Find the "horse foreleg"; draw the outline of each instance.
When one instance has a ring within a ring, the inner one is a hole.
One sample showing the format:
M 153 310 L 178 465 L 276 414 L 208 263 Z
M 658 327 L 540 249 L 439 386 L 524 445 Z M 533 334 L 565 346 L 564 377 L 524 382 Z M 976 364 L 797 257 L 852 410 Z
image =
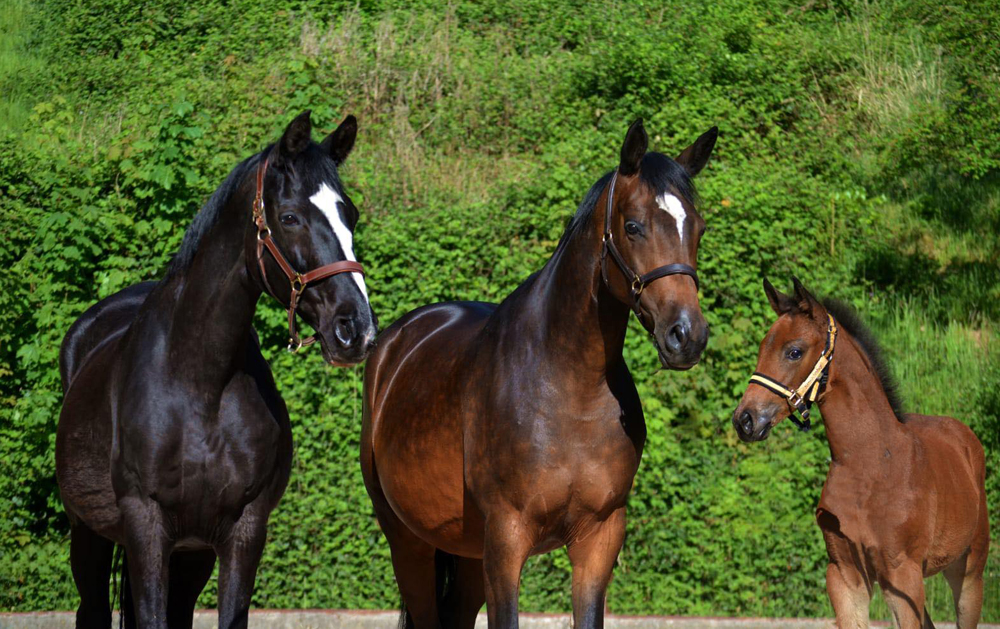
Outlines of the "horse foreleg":
M 128 579 L 132 595 L 132 604 L 137 625 L 145 629 L 165 629 L 167 625 L 168 566 L 172 545 L 165 532 L 164 519 L 160 506 L 152 500 L 127 497 L 120 501 L 125 531 L 125 552 L 128 564 Z
M 193 624 L 193 613 L 199 595 L 211 576 L 215 563 L 216 557 L 213 549 L 195 551 L 175 552 L 171 557 L 169 566 L 168 623 L 171 629 L 190 629 Z
M 883 593 L 894 618 L 895 624 L 898 629 L 919 629 L 924 626 L 925 610 L 925 597 L 922 567 L 917 563 L 909 562 L 901 565 L 886 575 L 879 575 L 879 580 Z
M 869 614 L 870 596 L 865 581 L 854 565 L 843 565 L 831 562 L 828 566 L 826 576 L 827 591 L 835 613 L 838 629 L 852 629 L 867 628 L 869 624 Z
M 219 629 L 237 629 L 247 627 L 249 609 L 254 588 L 255 578 L 266 540 L 266 519 L 246 512 L 234 527 L 227 541 L 216 548 L 220 564 L 219 577 L 219 593 L 218 597 Z
M 483 560 L 489 629 L 518 629 L 518 605 L 519 583 L 521 571 L 533 545 L 530 536 L 524 527 L 520 513 L 511 511 L 501 515 L 492 514 L 487 517 L 485 531 Z
M 623 543 L 625 532 L 625 509 L 620 508 L 604 521 L 586 531 L 583 536 L 568 543 L 568 553 L 573 568 L 572 579 L 573 629 L 601 629 L 604 624 L 604 610 L 607 587 L 611 579 L 613 568 Z
M 985 562 L 985 553 L 980 557 L 967 554 L 944 569 L 944 575 L 952 590 L 955 605 L 957 625 L 958 629 L 975 629 L 978 625 L 981 613 L 983 597 L 983 566 Z

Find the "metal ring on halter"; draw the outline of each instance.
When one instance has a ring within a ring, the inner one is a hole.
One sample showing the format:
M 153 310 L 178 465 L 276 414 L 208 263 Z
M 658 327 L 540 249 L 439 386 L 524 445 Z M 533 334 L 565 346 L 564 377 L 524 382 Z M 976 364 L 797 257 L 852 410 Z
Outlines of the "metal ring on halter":
M 258 241 L 263 241 L 272 236 L 271 229 L 266 226 L 262 229 L 258 229 L 257 236 Z
M 290 338 L 286 349 L 289 353 L 296 354 L 304 345 L 304 344 L 300 337 L 297 341 L 295 338 Z
M 643 291 L 645 286 L 640 277 L 636 275 L 633 280 L 631 288 L 634 298 L 638 299 Z

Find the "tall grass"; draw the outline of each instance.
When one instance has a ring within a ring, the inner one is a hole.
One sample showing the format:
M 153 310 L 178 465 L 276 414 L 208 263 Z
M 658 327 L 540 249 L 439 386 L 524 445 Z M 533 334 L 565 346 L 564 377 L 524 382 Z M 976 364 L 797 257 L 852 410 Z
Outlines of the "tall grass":
M 30 0 L 1 0 L 0 5 L 0 130 L 18 131 L 26 120 L 31 109 L 31 79 L 40 75 L 45 64 L 30 51 L 29 43 L 30 23 L 32 7 Z
M 864 309 L 879 338 L 899 384 L 899 390 L 907 410 L 914 413 L 952 416 L 970 424 L 976 411 L 977 393 L 982 387 L 995 387 L 997 383 L 988 381 L 986 364 L 996 359 L 997 341 L 993 325 L 988 322 L 978 327 L 953 321 L 937 326 L 927 308 L 907 300 L 889 302 L 872 300 Z M 925 581 L 927 610 L 935 621 L 955 621 L 955 613 L 951 590 L 943 576 L 937 575 Z M 1000 554 L 994 545 L 986 572 L 983 619 L 1000 619 Z M 891 620 L 891 613 L 881 593 L 877 588 L 870 610 L 872 619 Z M 990 513 L 994 523 L 1000 514 Z

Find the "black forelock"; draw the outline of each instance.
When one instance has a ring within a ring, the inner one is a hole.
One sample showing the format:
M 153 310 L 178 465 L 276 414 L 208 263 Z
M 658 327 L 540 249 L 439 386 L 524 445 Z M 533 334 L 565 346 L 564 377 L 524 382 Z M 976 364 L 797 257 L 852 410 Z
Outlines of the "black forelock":
M 834 318 L 839 326 L 851 335 L 865 353 L 873 367 L 896 418 L 900 423 L 905 423 L 906 417 L 901 399 L 898 393 L 898 385 L 892 374 L 888 364 L 885 360 L 883 351 L 875 336 L 856 310 L 847 303 L 831 298 L 824 298 L 821 303 Z
M 640 169 L 640 178 L 653 190 L 655 195 L 675 192 L 683 196 L 692 206 L 696 204 L 697 198 L 693 180 L 684 167 L 668 156 L 649 151 L 641 160 Z M 561 242 L 580 225 L 587 222 L 595 210 L 599 196 L 609 184 L 615 171 L 610 171 L 604 175 L 589 189 L 564 233 Z

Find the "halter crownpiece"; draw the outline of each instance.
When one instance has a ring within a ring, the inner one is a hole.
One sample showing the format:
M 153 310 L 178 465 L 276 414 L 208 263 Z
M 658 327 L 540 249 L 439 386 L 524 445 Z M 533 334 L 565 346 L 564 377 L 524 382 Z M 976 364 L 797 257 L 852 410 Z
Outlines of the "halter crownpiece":
M 606 258 L 609 253 L 627 280 L 631 282 L 630 291 L 633 302 L 632 307 L 640 321 L 644 319 L 639 307 L 641 295 L 646 286 L 658 279 L 671 275 L 686 275 L 692 278 L 698 290 L 699 282 L 696 270 L 692 266 L 681 263 L 673 263 L 661 266 L 641 275 L 635 272 L 628 264 L 614 243 L 612 232 L 613 199 L 618 173 L 616 168 L 609 186 L 607 199 L 604 234 L 602 238 L 601 269 L 604 282 L 608 285 Z
M 749 380 L 750 384 L 757 384 L 786 399 L 793 410 L 789 418 L 801 431 L 807 431 L 811 428 L 810 413 L 811 407 L 825 391 L 829 376 L 829 366 L 833 357 L 837 333 L 837 326 L 833 317 L 828 313 L 828 326 L 826 344 L 816 363 L 808 376 L 794 391 L 780 382 L 758 372 L 754 373 Z M 802 421 L 798 420 L 795 416 L 796 409 L 801 415 Z
M 253 204 L 252 217 L 257 230 L 256 247 L 256 255 L 261 277 L 268 293 L 281 303 L 269 284 L 264 265 L 264 248 L 268 250 L 289 281 L 291 292 L 287 309 L 289 333 L 288 351 L 295 353 L 305 346 L 316 343 L 315 335 L 302 340 L 298 333 L 295 322 L 295 313 L 301 296 L 308 284 L 338 274 L 352 272 L 366 274 L 360 263 L 348 260 L 340 261 L 325 265 L 304 273 L 297 272 L 281 252 L 272 236 L 266 220 L 263 193 L 263 181 L 271 157 L 267 156 L 257 168 L 256 179 L 256 192 Z

